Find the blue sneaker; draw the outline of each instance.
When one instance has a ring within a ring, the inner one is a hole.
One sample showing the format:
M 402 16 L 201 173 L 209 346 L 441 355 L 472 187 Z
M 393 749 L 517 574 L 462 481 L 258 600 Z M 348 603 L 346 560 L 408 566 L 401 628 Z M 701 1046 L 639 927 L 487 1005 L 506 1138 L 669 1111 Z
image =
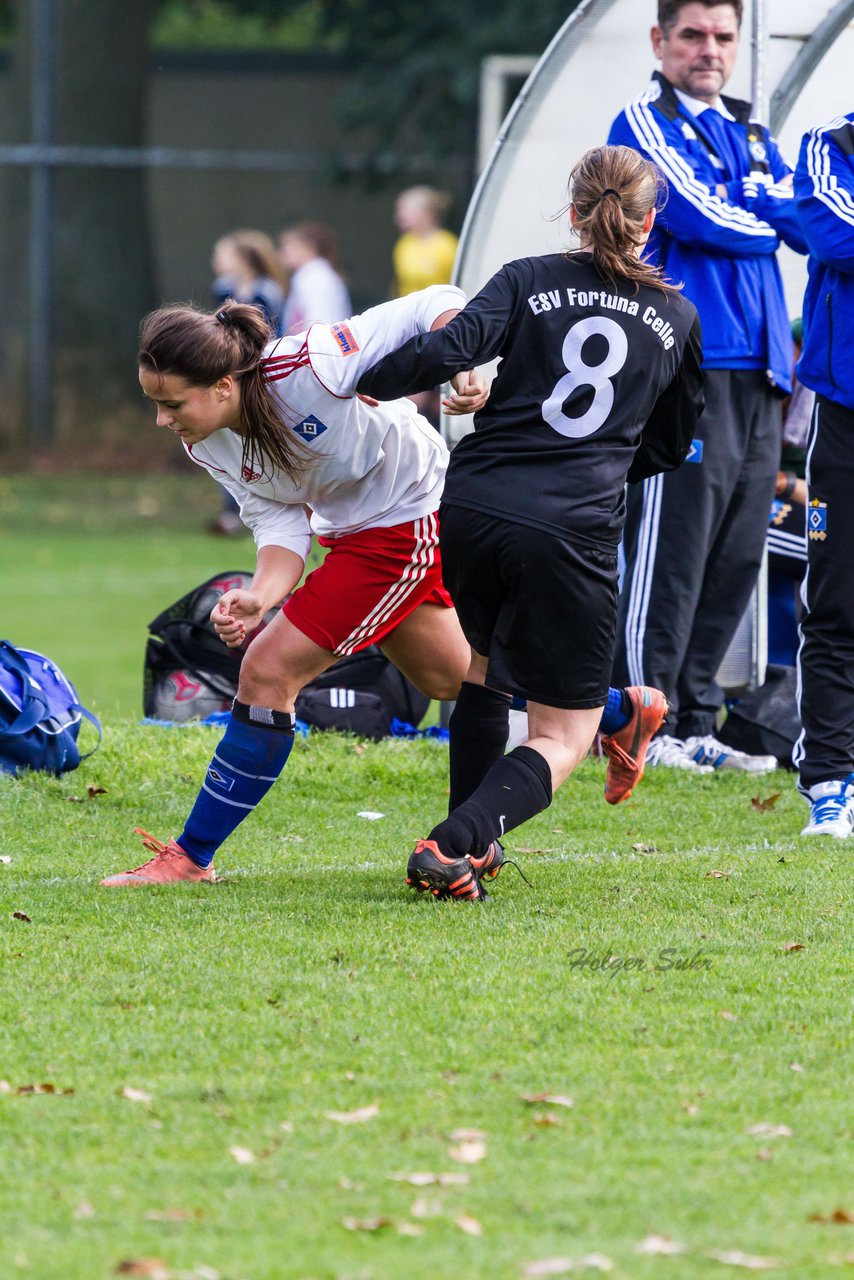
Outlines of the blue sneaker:
M 852 774 L 845 778 L 827 781 L 813 785 L 808 791 L 811 808 L 810 821 L 800 834 L 803 836 L 830 836 L 838 838 L 847 838 L 854 830 L 854 789 L 852 783 Z

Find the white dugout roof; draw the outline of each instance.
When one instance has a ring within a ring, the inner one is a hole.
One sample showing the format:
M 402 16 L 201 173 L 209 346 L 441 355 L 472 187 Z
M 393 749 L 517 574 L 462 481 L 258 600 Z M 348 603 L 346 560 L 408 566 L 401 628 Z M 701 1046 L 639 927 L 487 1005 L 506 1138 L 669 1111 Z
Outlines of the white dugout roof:
M 640 93 L 657 67 L 648 34 L 655 21 L 656 0 L 583 0 L 540 58 L 504 122 L 471 201 L 462 234 L 455 278 L 470 296 L 505 262 L 521 256 L 558 251 L 570 243 L 567 219 L 551 220 L 566 203 L 566 181 L 573 163 L 586 150 L 605 141 L 612 120 L 627 102 Z M 724 92 L 749 100 L 753 84 L 770 106 L 753 114 L 770 125 L 789 164 L 795 165 L 803 132 L 812 126 L 854 109 L 851 69 L 854 64 L 854 0 L 747 0 L 736 70 Z M 784 247 L 780 256 L 790 315 L 799 315 L 806 278 L 805 260 Z M 756 18 L 765 29 L 759 55 L 753 57 L 754 4 L 758 6 Z

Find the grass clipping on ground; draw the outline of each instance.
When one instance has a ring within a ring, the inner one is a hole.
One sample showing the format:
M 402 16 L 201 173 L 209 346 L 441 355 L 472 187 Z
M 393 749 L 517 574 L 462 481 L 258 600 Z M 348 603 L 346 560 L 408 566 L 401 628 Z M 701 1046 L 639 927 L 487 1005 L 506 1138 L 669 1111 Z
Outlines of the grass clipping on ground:
M 788 778 L 690 777 L 654 770 L 629 803 L 614 810 L 602 802 L 603 764 L 587 761 L 549 809 L 507 841 L 534 888 L 506 868 L 483 905 L 440 903 L 405 889 L 405 857 L 447 805 L 447 748 L 433 742 L 367 742 L 316 733 L 297 745 L 282 781 L 218 856 L 219 884 L 151 890 L 100 890 L 99 877 L 143 862 L 135 825 L 163 839 L 179 831 L 218 735 L 214 729 L 111 728 L 98 754 L 64 778 L 0 778 L 0 943 L 4 980 L 0 1035 L 0 1216 L 4 1275 L 72 1280 L 121 1274 L 229 1280 L 510 1278 L 604 1271 L 636 1280 L 770 1269 L 818 1279 L 854 1252 L 850 1106 L 845 1064 L 851 1061 L 850 851 L 844 841 L 797 839 L 805 811 Z

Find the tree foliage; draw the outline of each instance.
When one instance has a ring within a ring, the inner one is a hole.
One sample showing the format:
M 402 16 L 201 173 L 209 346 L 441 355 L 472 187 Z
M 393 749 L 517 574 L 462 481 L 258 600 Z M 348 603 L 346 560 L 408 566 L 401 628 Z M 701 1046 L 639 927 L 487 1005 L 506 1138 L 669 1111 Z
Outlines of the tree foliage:
M 306 0 L 288 5 L 285 17 L 281 0 L 160 0 L 159 30 L 165 31 L 164 17 L 171 13 L 172 31 L 191 31 L 191 19 L 218 33 L 216 43 L 244 46 L 261 31 L 275 47 L 298 49 L 312 48 L 340 52 L 357 69 L 342 116 L 343 127 L 362 128 L 388 146 L 416 138 L 419 149 L 439 155 L 469 148 L 475 127 L 482 58 L 491 54 L 540 54 L 580 0 L 539 0 L 534 6 L 506 0 L 484 5 L 477 0 L 373 0 Z

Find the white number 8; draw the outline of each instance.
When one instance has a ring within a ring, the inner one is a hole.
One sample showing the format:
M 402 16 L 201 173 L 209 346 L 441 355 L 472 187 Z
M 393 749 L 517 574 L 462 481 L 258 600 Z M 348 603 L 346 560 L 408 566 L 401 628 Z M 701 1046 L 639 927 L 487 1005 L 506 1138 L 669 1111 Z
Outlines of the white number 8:
M 583 438 L 597 431 L 607 419 L 614 403 L 614 389 L 611 380 L 624 366 L 628 352 L 628 342 L 623 329 L 610 318 L 593 316 L 579 321 L 568 332 L 563 342 L 562 357 L 568 372 L 557 383 L 548 399 L 542 405 L 542 415 L 546 423 L 561 435 L 572 438 Z M 563 413 L 563 404 L 573 391 L 582 386 L 591 386 L 594 390 L 593 400 L 586 412 L 578 417 L 569 417 Z M 605 358 L 600 364 L 593 366 L 584 363 L 581 353 L 585 339 L 594 334 L 600 334 L 608 343 L 608 351 Z

